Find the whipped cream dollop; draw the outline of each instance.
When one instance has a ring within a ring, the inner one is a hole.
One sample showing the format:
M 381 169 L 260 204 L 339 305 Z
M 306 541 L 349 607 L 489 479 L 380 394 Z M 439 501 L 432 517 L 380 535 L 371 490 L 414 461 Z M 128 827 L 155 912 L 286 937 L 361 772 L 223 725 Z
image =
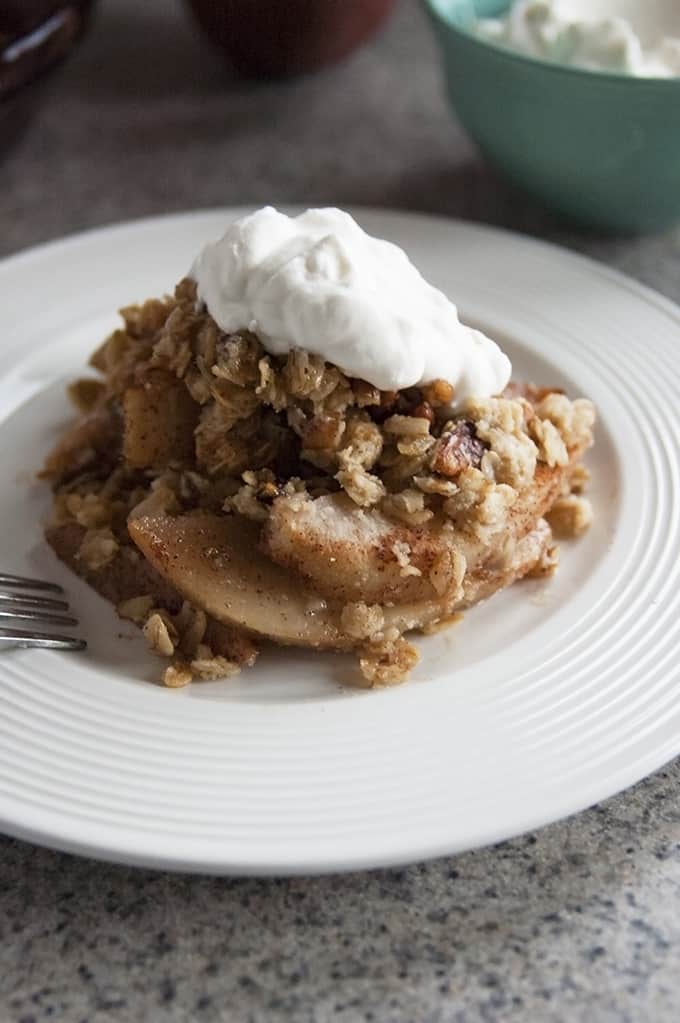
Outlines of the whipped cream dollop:
M 680 75 L 680 0 L 517 0 L 502 19 L 480 19 L 477 24 L 478 31 L 488 39 L 534 57 L 570 66 L 577 66 L 589 70 L 614 72 L 646 77 L 674 77 Z
M 454 387 L 456 404 L 468 396 L 486 397 L 501 392 L 510 378 L 511 363 L 492 339 L 460 322 L 455 305 L 441 292 L 425 281 L 400 247 L 366 234 L 349 214 L 334 208 L 312 209 L 292 218 L 268 206 L 231 224 L 219 241 L 207 245 L 197 258 L 189 275 L 196 281 L 198 297 L 223 331 L 230 332 L 247 329 L 255 333 L 269 354 L 284 355 L 295 348 L 304 349 L 340 367 L 348 376 L 360 378 L 383 390 L 395 390 L 443 379 Z

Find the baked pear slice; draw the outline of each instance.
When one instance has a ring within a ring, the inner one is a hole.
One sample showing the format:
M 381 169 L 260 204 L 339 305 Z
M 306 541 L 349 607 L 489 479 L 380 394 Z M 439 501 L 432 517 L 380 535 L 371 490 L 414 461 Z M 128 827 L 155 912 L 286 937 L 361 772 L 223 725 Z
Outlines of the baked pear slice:
M 265 557 L 258 549 L 259 526 L 244 517 L 199 512 L 179 516 L 140 516 L 128 520 L 128 531 L 133 541 L 153 568 L 188 600 L 215 619 L 232 624 L 281 643 L 321 648 L 343 647 L 338 614 L 301 579 Z
M 492 558 L 505 559 L 508 547 L 512 551 L 521 538 L 531 532 L 554 503 L 570 474 L 572 466 L 550 468 L 540 463 L 530 485 L 520 492 L 515 503 L 494 526 L 485 530 L 483 539 L 456 528 L 440 515 L 421 527 L 411 527 L 392 520 L 375 508 L 365 509 L 358 506 L 343 492 L 310 500 L 305 494 L 277 498 L 263 529 L 262 547 L 272 560 L 306 580 L 307 584 L 331 600 L 387 604 L 431 600 L 438 594 L 431 580 L 434 568 L 450 551 L 464 557 L 469 573 L 474 573 Z M 409 571 L 404 571 L 399 553 L 408 552 Z
M 182 596 L 213 618 L 283 644 L 324 649 L 353 649 L 359 641 L 342 630 L 342 604 L 326 601 L 304 578 L 270 560 L 259 548 L 259 525 L 237 515 L 229 516 L 200 512 L 181 516 L 141 516 L 128 521 L 129 534 L 150 565 Z M 423 627 L 491 595 L 494 591 L 515 581 L 540 562 L 551 540 L 550 528 L 544 523 L 521 540 L 501 565 L 482 566 L 467 576 L 457 603 L 441 598 L 383 607 L 385 626 L 395 626 L 400 632 Z

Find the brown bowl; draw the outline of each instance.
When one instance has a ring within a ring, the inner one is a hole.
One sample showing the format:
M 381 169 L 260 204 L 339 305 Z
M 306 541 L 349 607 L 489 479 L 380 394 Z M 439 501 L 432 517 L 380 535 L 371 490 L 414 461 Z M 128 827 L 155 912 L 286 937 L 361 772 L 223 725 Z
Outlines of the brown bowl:
M 0 0 L 0 158 L 26 126 L 35 107 L 40 100 L 43 92 L 40 80 L 70 52 L 86 27 L 93 0 Z
M 187 0 L 195 16 L 213 42 L 225 52 L 238 70 L 247 75 L 258 77 L 283 77 L 307 72 L 341 59 L 373 34 L 392 9 L 395 0 L 288 0 L 284 3 L 276 0 Z

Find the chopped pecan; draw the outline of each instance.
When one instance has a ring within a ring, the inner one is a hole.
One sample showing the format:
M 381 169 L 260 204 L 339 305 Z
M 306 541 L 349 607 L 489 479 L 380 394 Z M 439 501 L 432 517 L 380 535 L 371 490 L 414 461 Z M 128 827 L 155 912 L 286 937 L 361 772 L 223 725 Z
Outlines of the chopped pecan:
M 411 410 L 410 415 L 413 417 L 427 419 L 431 425 L 435 419 L 434 411 L 430 403 L 426 401 L 422 401 Z
M 430 466 L 433 472 L 452 478 L 468 467 L 478 468 L 486 448 L 476 435 L 474 424 L 464 420 L 448 424 L 435 445 L 430 460 Z

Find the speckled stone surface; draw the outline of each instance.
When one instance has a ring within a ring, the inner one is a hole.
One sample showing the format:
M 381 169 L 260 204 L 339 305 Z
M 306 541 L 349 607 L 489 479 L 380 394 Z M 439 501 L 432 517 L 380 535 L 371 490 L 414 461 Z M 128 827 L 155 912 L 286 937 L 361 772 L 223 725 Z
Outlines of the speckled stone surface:
M 318 879 L 251 881 L 171 876 L 98 864 L 0 838 L 0 1023 L 100 1023 L 138 1021 L 353 1021 L 439 1023 L 538 1021 L 598 1023 L 678 1023 L 680 1007 L 680 763 L 676 763 L 634 789 L 576 818 L 498 847 L 404 870 Z M 188 23 L 181 5 L 165 0 L 102 0 L 93 30 L 77 57 L 58 74 L 42 112 L 0 167 L 0 250 L 4 253 L 72 231 L 125 218 L 201 206 L 248 202 L 361 203 L 419 209 L 481 220 L 528 232 L 585 251 L 680 300 L 680 232 L 649 239 L 609 239 L 577 233 L 506 186 L 485 168 L 446 111 L 426 22 L 415 4 L 403 0 L 385 33 L 340 67 L 283 86 L 246 84 L 234 77 Z

